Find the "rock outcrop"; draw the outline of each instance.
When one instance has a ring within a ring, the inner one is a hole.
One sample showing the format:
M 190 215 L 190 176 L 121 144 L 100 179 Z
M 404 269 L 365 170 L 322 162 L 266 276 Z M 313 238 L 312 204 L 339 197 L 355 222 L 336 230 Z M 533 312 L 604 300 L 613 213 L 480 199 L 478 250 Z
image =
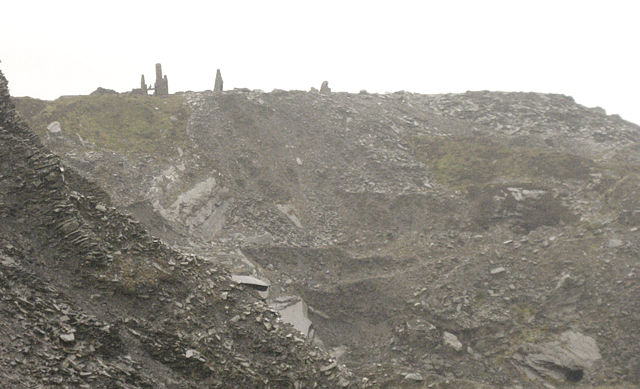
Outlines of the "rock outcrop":
M 514 358 L 531 378 L 541 380 L 543 375 L 560 381 L 579 382 L 601 357 L 598 346 L 593 338 L 571 331 L 561 333 L 558 340 L 538 345 L 527 344 L 521 348 Z

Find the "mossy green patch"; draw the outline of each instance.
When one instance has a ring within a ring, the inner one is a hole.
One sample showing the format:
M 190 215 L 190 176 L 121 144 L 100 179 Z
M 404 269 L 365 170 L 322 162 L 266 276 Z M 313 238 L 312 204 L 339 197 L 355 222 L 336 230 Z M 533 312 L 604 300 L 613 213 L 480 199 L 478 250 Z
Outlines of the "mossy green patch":
M 187 140 L 186 124 L 190 111 L 185 99 L 179 95 L 162 96 L 164 97 L 133 95 L 99 95 L 95 96 L 78 96 L 62 98 L 49 102 L 38 113 L 23 114 L 33 130 L 41 134 L 46 133 L 46 126 L 53 121 L 60 122 L 63 134 L 71 136 L 80 135 L 83 140 L 91 142 L 100 147 L 127 154 L 145 153 L 160 156 L 175 152 L 175 147 L 185 144 Z
M 16 107 L 16 109 L 24 118 L 28 120 L 36 115 L 46 108 L 48 101 L 41 100 L 29 97 L 13 97 L 12 101 Z
M 412 148 L 417 157 L 426 164 L 436 181 L 457 189 L 465 189 L 473 185 L 482 185 L 499 181 L 523 181 L 537 183 L 553 178 L 560 180 L 571 179 L 588 179 L 593 162 L 585 158 L 552 150 L 535 147 L 526 147 L 509 145 L 497 139 L 472 136 L 474 137 L 452 137 L 430 138 L 415 137 L 411 140 Z

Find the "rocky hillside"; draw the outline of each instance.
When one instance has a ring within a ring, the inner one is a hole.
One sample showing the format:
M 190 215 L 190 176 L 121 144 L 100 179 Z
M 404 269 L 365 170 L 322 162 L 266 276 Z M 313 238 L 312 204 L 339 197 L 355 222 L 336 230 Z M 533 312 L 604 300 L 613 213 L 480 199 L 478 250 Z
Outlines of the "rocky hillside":
M 50 102 L 24 98 L 15 100 L 19 112 L 65 164 L 79 173 L 76 186 L 95 182 L 106 190 L 114 205 L 133 214 L 151 234 L 196 262 L 224 267 L 232 272 L 270 280 L 268 303 L 279 296 L 298 295 L 306 301 L 316 335 L 331 354 L 376 387 L 566 386 L 625 387 L 640 385 L 640 332 L 639 242 L 640 212 L 640 128 L 598 108 L 585 108 L 566 96 L 525 93 L 471 92 L 455 95 L 422 95 L 400 92 L 389 95 L 235 90 L 223 92 L 187 93 L 162 97 L 117 95 L 64 98 Z M 193 288 L 206 273 L 198 267 L 189 273 Z
M 0 359 L 0 386 L 7 388 L 36 387 L 124 388 L 253 387 L 348 387 L 350 375 L 324 352 L 308 343 L 253 292 L 231 280 L 227 271 L 199 257 L 176 252 L 148 234 L 138 221 L 113 207 L 109 195 L 64 165 L 58 157 L 46 149 L 18 116 L 9 97 L 6 79 L 0 74 L 0 284 L 0 328 L 2 333 Z

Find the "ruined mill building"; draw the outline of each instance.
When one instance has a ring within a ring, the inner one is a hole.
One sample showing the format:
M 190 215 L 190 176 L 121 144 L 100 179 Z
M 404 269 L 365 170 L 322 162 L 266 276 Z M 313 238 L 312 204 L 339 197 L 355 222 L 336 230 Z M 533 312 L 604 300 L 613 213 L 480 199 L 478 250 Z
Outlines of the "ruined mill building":
M 147 95 L 150 90 L 153 90 L 155 96 L 165 96 L 169 94 L 168 85 L 168 80 L 167 76 L 162 74 L 162 67 L 160 63 L 156 63 L 156 78 L 153 86 L 147 85 L 144 74 L 141 75 L 140 88 L 134 89 L 129 93 Z M 220 69 L 217 69 L 214 87 L 214 92 L 223 92 L 223 82 Z
M 156 78 L 154 86 L 154 94 L 159 96 L 164 95 L 168 95 L 168 80 L 166 75 L 162 76 L 162 68 L 160 63 L 156 63 Z
M 133 89 L 131 92 L 133 94 L 138 94 L 147 95 L 149 90 L 153 90 L 155 92 L 153 94 L 157 96 L 163 96 L 169 94 L 168 89 L 168 80 L 167 76 L 162 74 L 162 68 L 160 63 L 156 63 L 156 79 L 153 88 L 151 85 L 147 85 L 146 83 L 144 74 L 141 75 L 140 88 Z

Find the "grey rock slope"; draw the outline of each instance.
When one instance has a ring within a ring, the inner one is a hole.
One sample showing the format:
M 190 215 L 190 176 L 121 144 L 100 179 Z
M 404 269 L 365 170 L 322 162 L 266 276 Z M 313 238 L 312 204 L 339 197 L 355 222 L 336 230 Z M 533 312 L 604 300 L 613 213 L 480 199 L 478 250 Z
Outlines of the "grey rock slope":
M 350 385 L 349 374 L 323 351 L 310 345 L 290 327 L 282 323 L 258 296 L 232 281 L 225 270 L 196 256 L 178 253 L 149 235 L 138 221 L 112 207 L 107 193 L 62 164 L 59 158 L 46 149 L 15 112 L 4 76 L 0 73 L 0 332 L 0 386 L 8 388 L 45 387 L 121 388 L 254 387 L 346 387 Z
M 578 381 L 585 385 L 637 385 L 640 381 L 637 350 L 640 346 L 638 262 L 640 128 L 600 109 L 582 107 L 566 96 L 526 93 L 475 92 L 453 95 L 423 95 L 401 92 L 388 95 L 236 90 L 217 93 L 188 93 L 161 98 L 87 97 L 45 103 L 29 99 L 16 100 L 19 109 L 52 149 L 83 176 L 102 185 L 118 207 L 126 208 L 169 245 L 240 273 L 270 278 L 273 293 L 303 296 L 318 336 L 333 354 L 376 386 L 481 385 L 560 386 Z M 594 343 L 587 359 L 565 357 L 578 348 L 562 344 L 566 332 Z M 119 101 L 141 107 L 126 123 L 117 117 Z M 46 132 L 47 125 L 58 120 L 61 132 Z M 147 149 L 135 142 L 144 134 Z M 108 134 L 121 135 L 116 142 Z M 547 371 L 535 370 L 542 363 Z

